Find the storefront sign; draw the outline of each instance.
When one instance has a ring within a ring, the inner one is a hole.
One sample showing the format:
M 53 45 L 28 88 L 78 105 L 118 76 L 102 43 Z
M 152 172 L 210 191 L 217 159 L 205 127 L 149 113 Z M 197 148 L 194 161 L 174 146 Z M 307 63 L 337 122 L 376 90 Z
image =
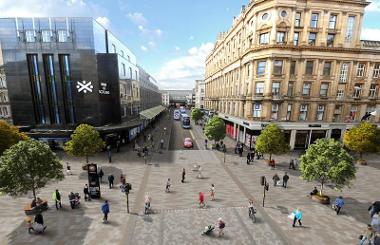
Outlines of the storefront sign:
M 224 117 L 227 119 L 230 117 L 226 116 Z
M 310 124 L 307 126 L 312 127 L 319 127 L 320 129 L 321 125 L 319 124 Z
M 80 82 L 82 81 L 77 81 L 77 86 L 76 86 L 78 93 L 83 92 L 85 95 L 88 92 L 92 92 L 93 86 L 91 81 L 88 82 L 84 81 Z
M 107 88 L 107 83 L 100 83 L 101 89 L 99 89 L 99 94 L 103 94 L 108 95 L 110 94 L 110 92 Z
M 243 121 L 243 124 L 247 126 L 251 125 L 247 122 Z

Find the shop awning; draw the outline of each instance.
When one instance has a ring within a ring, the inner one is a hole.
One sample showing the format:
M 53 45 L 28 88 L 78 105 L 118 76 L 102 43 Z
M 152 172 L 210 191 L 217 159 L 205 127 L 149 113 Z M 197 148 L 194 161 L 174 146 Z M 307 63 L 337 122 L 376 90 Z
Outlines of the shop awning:
M 151 120 L 152 119 L 158 115 L 167 108 L 161 105 L 158 106 L 154 107 L 140 112 L 140 116 L 144 117 L 143 118 Z

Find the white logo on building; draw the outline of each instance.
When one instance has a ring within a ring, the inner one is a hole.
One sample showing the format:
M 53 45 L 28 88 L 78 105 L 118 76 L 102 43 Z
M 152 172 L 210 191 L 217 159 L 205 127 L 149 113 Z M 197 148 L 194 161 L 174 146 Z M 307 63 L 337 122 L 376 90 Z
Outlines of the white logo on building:
M 92 92 L 93 86 L 91 81 L 87 82 L 85 81 L 79 82 L 81 81 L 77 81 L 77 90 L 79 93 L 82 92 L 86 94 L 88 92 Z
M 107 83 L 100 83 L 101 89 L 99 90 L 99 94 L 104 94 L 109 95 L 110 93 L 109 89 L 108 91 L 107 88 Z

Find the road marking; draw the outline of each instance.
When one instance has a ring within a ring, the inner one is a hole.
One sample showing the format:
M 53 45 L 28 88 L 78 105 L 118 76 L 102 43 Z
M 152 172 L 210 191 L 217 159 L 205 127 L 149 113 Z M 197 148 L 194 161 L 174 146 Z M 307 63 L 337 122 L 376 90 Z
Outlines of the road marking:
M 200 149 L 196 139 L 192 131 L 192 129 L 190 129 L 190 133 L 192 137 L 193 141 L 193 145 L 195 143 L 198 149 Z

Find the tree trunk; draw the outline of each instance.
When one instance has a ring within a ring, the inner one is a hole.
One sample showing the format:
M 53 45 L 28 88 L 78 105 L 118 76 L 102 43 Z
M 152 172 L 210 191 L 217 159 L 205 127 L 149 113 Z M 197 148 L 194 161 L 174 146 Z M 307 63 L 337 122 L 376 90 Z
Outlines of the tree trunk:
M 360 152 L 359 151 L 360 156 L 360 160 L 362 160 L 362 154 L 364 153 Z
M 86 163 L 88 163 L 88 155 L 86 155 Z
M 36 193 L 34 185 L 32 189 L 34 199 L 36 199 Z
M 269 161 L 271 164 L 272 155 L 273 154 L 269 154 Z
M 321 181 L 321 185 L 320 196 L 323 196 L 323 193 L 324 181 Z

